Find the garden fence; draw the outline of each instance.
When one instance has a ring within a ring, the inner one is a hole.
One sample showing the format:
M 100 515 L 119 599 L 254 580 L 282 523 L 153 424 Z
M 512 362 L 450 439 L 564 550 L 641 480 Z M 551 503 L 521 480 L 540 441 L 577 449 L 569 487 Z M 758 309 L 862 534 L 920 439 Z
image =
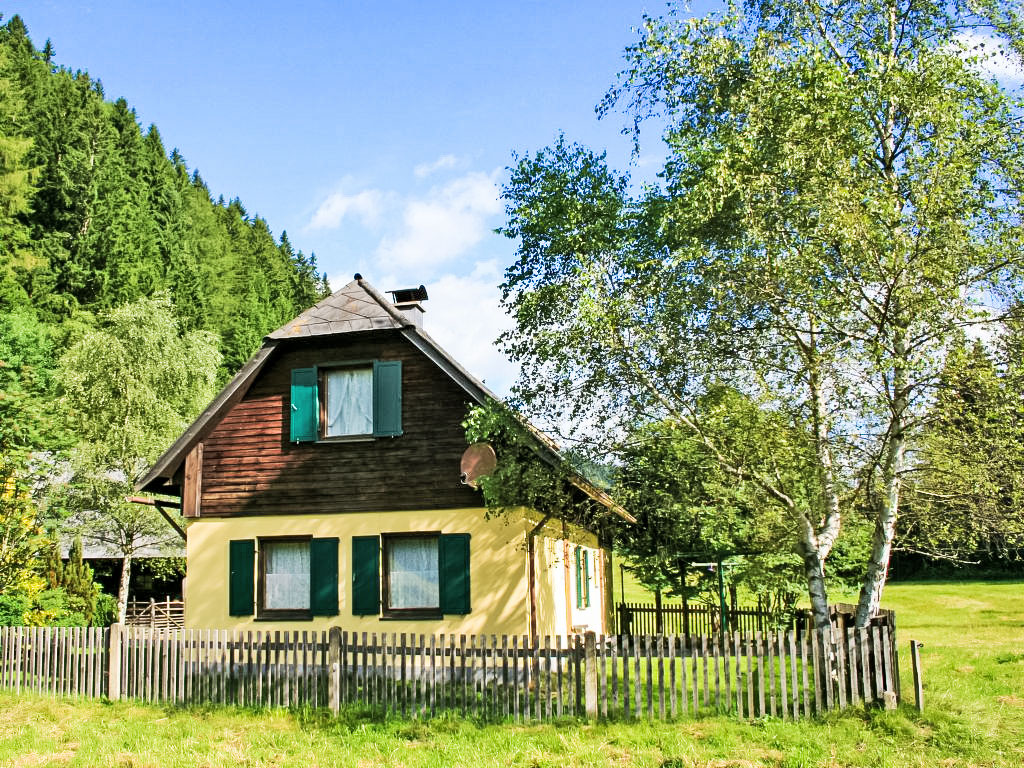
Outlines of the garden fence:
M 526 636 L 413 635 L 386 633 L 246 631 L 159 629 L 116 626 L 105 628 L 0 627 L 0 686 L 18 691 L 183 704 L 215 703 L 270 707 L 357 707 L 384 715 L 424 717 L 445 713 L 521 721 L 564 717 L 665 719 L 716 711 L 753 719 L 764 715 L 799 718 L 864 702 L 894 706 L 900 694 L 896 651 L 888 627 L 803 632 L 781 631 L 692 636 L 598 636 L 593 634 L 529 640 Z
M 129 601 L 127 605 L 125 623 L 134 626 L 145 626 L 153 628 L 184 628 L 184 601 L 174 601 L 167 598 L 159 602 L 152 599 L 148 601 Z
M 661 634 L 678 634 L 686 637 L 717 634 L 724 630 L 728 633 L 739 631 L 745 633 L 768 632 L 780 629 L 794 629 L 800 634 L 805 628 L 813 626 L 810 609 L 777 612 L 766 609 L 760 605 L 743 607 L 734 605 L 726 607 L 724 614 L 719 606 L 683 601 L 679 603 L 659 602 L 620 602 L 616 604 L 615 616 L 619 633 L 630 635 Z M 829 605 L 830 622 L 841 631 L 846 627 L 853 626 L 857 606 L 843 603 Z M 895 616 L 893 611 L 882 609 L 871 620 L 871 626 L 888 626 L 890 635 L 895 635 Z

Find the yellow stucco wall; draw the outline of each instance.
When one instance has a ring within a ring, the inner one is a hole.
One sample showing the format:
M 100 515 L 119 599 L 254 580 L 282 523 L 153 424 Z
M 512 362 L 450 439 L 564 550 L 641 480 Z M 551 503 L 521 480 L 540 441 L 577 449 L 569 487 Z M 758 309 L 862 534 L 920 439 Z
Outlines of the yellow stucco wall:
M 529 625 L 526 538 L 526 522 L 521 518 L 485 520 L 484 509 L 474 509 L 346 514 L 327 516 L 300 515 L 194 519 L 187 531 L 187 574 L 185 586 L 185 623 L 190 628 L 273 630 L 323 630 L 335 625 L 349 631 L 399 633 L 526 634 Z M 470 534 L 471 612 L 464 616 L 446 616 L 441 620 L 382 620 L 377 616 L 352 616 L 351 558 L 353 536 L 426 531 Z M 229 547 L 230 540 L 289 535 L 339 538 L 339 615 L 302 621 L 259 621 L 252 617 L 236 617 L 228 615 Z
M 538 538 L 537 551 L 538 583 L 538 635 L 569 635 L 574 627 L 584 631 L 603 632 L 604 602 L 602 552 L 598 547 L 596 536 L 571 525 L 562 526 L 561 522 L 557 521 L 547 524 Z M 590 555 L 590 606 L 577 609 L 575 575 L 575 551 L 576 547 L 584 547 Z
M 324 630 L 334 625 L 355 632 L 435 634 L 528 634 L 530 628 L 526 539 L 536 522 L 521 514 L 487 520 L 483 508 L 454 510 L 341 514 L 330 516 L 296 515 L 195 519 L 188 528 L 185 591 L 185 621 L 188 628 L 272 630 Z M 377 616 L 353 616 L 352 610 L 351 560 L 353 536 L 425 531 L 470 534 L 471 612 L 465 616 L 447 615 L 441 620 L 383 620 Z M 300 621 L 259 621 L 254 616 L 237 617 L 228 615 L 229 547 L 230 540 L 289 535 L 339 538 L 339 615 Z M 574 526 L 549 521 L 537 538 L 538 635 L 567 635 L 575 626 L 599 633 L 604 631 L 603 553 L 595 536 Z M 576 608 L 574 547 L 585 546 L 590 553 L 590 607 Z

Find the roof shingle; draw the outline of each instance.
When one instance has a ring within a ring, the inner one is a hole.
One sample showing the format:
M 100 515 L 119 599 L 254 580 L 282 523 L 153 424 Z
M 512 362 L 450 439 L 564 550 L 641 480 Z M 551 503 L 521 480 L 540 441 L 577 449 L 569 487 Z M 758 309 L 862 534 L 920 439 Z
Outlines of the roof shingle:
M 268 335 L 269 339 L 299 338 L 362 331 L 388 329 L 400 329 L 405 325 L 370 296 L 358 280 L 354 280 Z

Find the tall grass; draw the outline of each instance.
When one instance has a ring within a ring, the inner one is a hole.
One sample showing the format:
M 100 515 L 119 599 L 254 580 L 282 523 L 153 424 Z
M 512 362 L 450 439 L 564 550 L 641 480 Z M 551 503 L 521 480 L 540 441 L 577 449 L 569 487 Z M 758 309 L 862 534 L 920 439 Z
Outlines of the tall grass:
M 926 712 L 920 716 L 909 703 L 896 712 L 860 709 L 822 719 L 792 723 L 769 718 L 748 724 L 720 716 L 666 723 L 585 724 L 573 721 L 526 726 L 445 719 L 427 722 L 373 720 L 353 710 L 334 720 L 320 712 L 280 712 L 207 708 L 171 709 L 122 702 L 72 701 L 0 693 L 0 766 L 143 766 L 495 766 L 661 766 L 665 767 L 840 766 L 945 767 L 991 766 L 1019 768 L 1024 764 L 1024 589 L 1021 583 L 898 584 L 888 588 L 886 603 L 897 611 L 905 681 L 909 679 L 906 645 L 911 637 L 924 642 Z

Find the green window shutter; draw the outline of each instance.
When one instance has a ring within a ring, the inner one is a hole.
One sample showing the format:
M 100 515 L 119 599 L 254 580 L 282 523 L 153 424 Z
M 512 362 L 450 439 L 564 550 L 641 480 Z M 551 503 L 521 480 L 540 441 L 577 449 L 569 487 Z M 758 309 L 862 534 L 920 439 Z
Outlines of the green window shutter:
M 575 554 L 575 578 L 576 608 L 580 609 L 584 607 L 583 602 L 582 575 L 582 549 L 578 546 L 574 548 Z
M 250 538 L 245 540 L 231 540 L 229 546 L 229 615 L 236 616 L 248 616 L 254 613 L 255 540 Z
M 439 539 L 440 597 L 440 606 L 442 614 L 469 614 L 471 609 L 470 598 L 470 534 L 442 534 Z
M 290 429 L 290 442 L 306 442 L 315 441 L 318 436 L 318 420 L 319 410 L 317 388 L 317 368 L 300 368 L 291 370 Z
M 380 611 L 380 540 L 378 536 L 355 536 L 352 540 L 352 587 L 353 591 L 352 608 L 353 615 L 377 615 Z
M 315 616 L 333 616 L 338 614 L 338 538 L 313 538 L 310 543 L 310 613 Z
M 402 434 L 402 361 L 375 361 L 373 368 L 373 412 L 374 436 L 397 436 Z
M 583 607 L 588 608 L 590 607 L 590 565 L 589 550 L 583 550 L 582 558 L 583 562 L 583 600 L 584 604 Z

